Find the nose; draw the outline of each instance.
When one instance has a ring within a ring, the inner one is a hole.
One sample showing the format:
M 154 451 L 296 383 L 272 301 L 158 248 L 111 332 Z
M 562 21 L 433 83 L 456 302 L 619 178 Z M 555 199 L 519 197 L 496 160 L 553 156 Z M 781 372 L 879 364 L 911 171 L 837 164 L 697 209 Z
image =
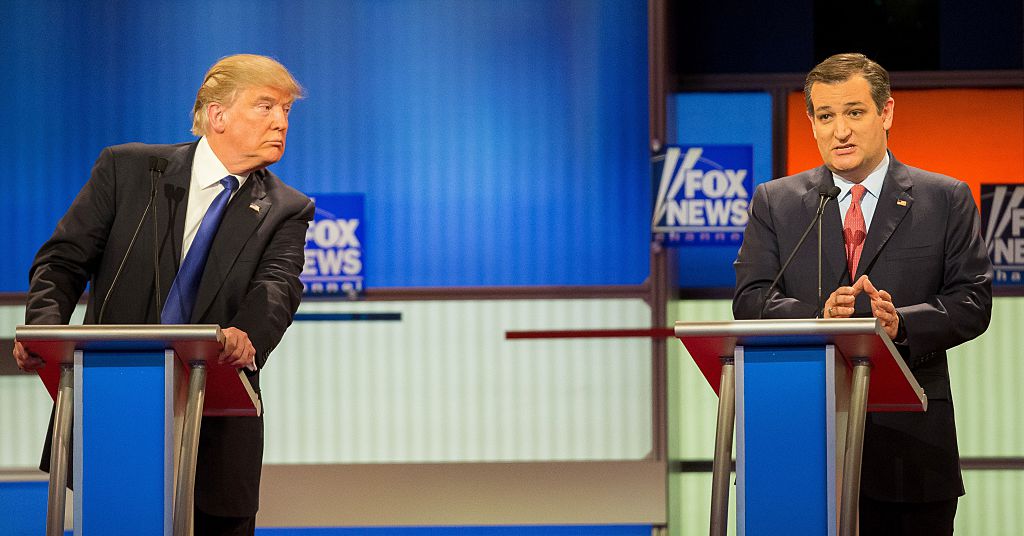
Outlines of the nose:
M 848 125 L 846 120 L 841 115 L 837 116 L 835 121 L 834 136 L 838 139 L 844 140 L 848 138 L 851 134 L 851 130 Z
M 271 112 L 271 128 L 275 130 L 286 130 L 288 126 L 288 118 L 287 114 L 281 106 L 275 106 Z

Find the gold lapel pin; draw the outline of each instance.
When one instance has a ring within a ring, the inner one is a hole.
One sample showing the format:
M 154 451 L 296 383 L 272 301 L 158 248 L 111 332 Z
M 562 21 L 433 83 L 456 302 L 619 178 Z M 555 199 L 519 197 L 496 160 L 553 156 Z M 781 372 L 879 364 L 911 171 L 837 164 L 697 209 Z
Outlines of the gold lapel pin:
M 260 208 L 256 203 L 251 203 L 249 206 L 249 208 L 258 213 L 259 213 L 261 209 Z
M 900 199 L 896 201 L 897 205 L 902 206 L 907 206 L 907 201 L 902 199 Z

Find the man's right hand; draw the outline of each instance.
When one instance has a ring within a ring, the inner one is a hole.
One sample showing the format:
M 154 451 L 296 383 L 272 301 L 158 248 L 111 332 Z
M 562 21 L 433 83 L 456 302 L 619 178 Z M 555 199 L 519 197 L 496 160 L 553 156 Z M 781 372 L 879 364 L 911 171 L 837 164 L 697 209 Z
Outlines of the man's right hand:
M 825 302 L 823 314 L 825 318 L 850 318 L 854 313 L 854 308 L 856 296 L 864 292 L 864 286 L 867 276 L 863 274 L 853 286 L 847 286 L 836 288 Z
M 15 341 L 13 351 L 13 355 L 20 369 L 24 371 L 33 371 L 41 368 L 46 364 L 43 360 L 37 356 L 29 353 L 20 342 Z

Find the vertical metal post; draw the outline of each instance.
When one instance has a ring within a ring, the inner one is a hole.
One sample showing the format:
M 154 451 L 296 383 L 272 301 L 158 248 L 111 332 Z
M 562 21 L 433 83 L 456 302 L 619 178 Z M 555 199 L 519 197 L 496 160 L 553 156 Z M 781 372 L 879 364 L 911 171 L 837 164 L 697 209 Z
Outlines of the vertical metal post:
M 204 361 L 192 361 L 190 365 L 188 395 L 183 429 L 174 505 L 174 523 L 173 532 L 174 536 L 189 536 L 192 532 L 193 521 L 194 491 L 198 444 L 204 403 L 207 369 Z
M 734 357 L 723 357 L 719 389 L 719 403 L 713 466 L 710 530 L 710 536 L 726 536 L 728 521 L 728 509 L 735 416 L 735 372 Z
M 862 455 L 867 403 L 870 379 L 870 361 L 866 359 L 856 359 L 854 363 L 847 432 L 846 447 L 843 470 L 840 523 L 840 536 L 857 536 L 858 530 L 859 492 L 860 488 Z
M 56 401 L 53 433 L 51 443 L 50 466 L 46 536 L 62 536 L 64 532 L 65 512 L 68 472 L 69 448 L 73 415 L 73 390 L 74 368 L 72 364 L 62 364 Z

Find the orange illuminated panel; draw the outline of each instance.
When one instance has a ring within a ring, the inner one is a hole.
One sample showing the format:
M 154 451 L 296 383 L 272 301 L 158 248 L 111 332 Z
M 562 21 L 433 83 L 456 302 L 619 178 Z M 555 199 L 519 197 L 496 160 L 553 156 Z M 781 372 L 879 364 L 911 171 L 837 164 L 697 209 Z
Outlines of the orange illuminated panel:
M 905 164 L 952 176 L 970 183 L 977 202 L 980 191 L 979 183 L 1024 183 L 1024 89 L 936 89 L 894 91 L 894 123 L 890 132 L 889 147 L 897 159 Z M 802 92 L 793 92 L 788 101 L 787 169 L 790 174 L 821 165 L 822 161 L 813 138 Z

